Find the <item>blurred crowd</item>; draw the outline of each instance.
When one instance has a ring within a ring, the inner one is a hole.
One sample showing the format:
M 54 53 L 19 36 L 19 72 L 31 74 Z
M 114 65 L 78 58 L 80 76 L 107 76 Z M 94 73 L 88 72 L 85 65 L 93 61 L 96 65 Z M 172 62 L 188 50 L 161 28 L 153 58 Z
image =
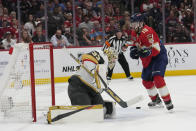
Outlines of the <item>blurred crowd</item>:
M 48 0 L 46 10 L 47 8 L 47 28 L 45 26 L 45 9 L 43 0 L 20 0 L 20 16 L 17 12 L 17 0 L 0 0 L 0 42 L 1 40 L 0 49 L 8 49 L 12 45 L 19 42 L 23 42 L 27 43 L 34 42 L 40 42 L 51 41 L 55 47 L 72 46 L 72 45 L 83 46 L 93 46 L 102 45 L 104 40 L 112 36 L 117 28 L 121 28 L 122 32 L 126 37 L 129 41 L 131 37 L 130 20 L 132 3 L 131 0 L 103 0 L 104 4 L 104 17 L 102 14 L 102 0 L 75 0 L 75 6 L 73 6 L 73 0 Z M 194 12 L 192 0 L 166 0 L 165 7 L 165 14 L 166 42 L 174 43 L 185 42 L 193 42 L 195 38 L 194 33 Z M 134 12 L 140 12 L 146 14 L 146 24 L 147 24 L 155 29 L 161 39 L 163 38 L 162 7 L 161 9 L 162 0 L 135 0 L 134 5 Z M 21 19 L 21 36 L 19 40 L 19 26 L 18 15 Z M 73 22 L 73 8 L 75 8 L 75 19 Z M 48 37 L 45 37 L 46 33 L 46 28 L 48 31 Z M 74 32 L 76 33 L 74 42 Z

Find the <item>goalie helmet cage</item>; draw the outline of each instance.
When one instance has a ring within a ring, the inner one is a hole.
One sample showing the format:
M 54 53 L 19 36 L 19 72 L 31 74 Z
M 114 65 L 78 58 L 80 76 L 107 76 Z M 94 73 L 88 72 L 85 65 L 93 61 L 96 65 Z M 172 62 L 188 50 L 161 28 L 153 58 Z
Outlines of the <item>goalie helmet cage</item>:
M 47 111 L 48 107 L 55 104 L 55 100 L 54 67 L 53 48 L 52 43 L 48 42 L 43 43 L 29 43 L 31 44 L 19 43 L 14 45 L 12 54 L 9 58 L 8 64 L 5 68 L 3 75 L 1 78 L 2 85 L 0 88 L 0 121 L 3 115 L 3 118 L 7 117 L 11 117 L 11 118 L 15 117 L 15 113 L 19 113 L 19 119 L 24 116 L 25 118 L 29 116 L 28 120 L 35 122 L 37 121 L 37 111 L 39 110 L 43 111 Z M 23 113 L 24 111 L 28 112 L 28 116 Z M 40 97 L 44 95 L 45 99 Z M 51 95 L 51 97 L 48 96 Z

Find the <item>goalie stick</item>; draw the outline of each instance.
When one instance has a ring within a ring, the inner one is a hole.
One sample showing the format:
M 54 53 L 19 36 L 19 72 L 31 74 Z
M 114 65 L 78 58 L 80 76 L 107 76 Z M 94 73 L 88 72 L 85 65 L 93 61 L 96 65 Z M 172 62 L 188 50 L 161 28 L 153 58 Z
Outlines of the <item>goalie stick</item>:
M 104 91 L 114 99 L 121 107 L 126 108 L 132 105 L 137 103 L 142 100 L 143 100 L 143 96 L 141 95 L 139 95 L 127 101 L 127 102 L 122 100 L 113 90 L 108 87 L 106 83 L 103 79 L 99 74 L 100 73 L 97 73 L 101 81 L 105 87 Z M 80 59 L 77 59 L 71 52 L 70 55 L 77 63 L 81 65 L 82 69 L 83 67 L 93 78 L 93 75 L 87 68 L 82 65 L 81 64 L 79 60 Z
M 51 122 L 54 122 L 69 116 L 84 110 L 87 109 L 89 109 L 95 106 L 96 105 L 91 105 L 77 110 L 72 111 L 58 115 L 54 118 L 50 120 L 48 120 L 48 124 L 51 124 Z

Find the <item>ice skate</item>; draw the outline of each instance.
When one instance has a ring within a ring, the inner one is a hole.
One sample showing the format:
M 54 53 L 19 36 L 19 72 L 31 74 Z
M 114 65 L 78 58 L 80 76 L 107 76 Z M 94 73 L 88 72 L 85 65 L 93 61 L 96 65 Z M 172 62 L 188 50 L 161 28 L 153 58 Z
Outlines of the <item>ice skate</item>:
M 111 81 L 111 77 L 108 77 L 107 75 L 107 79 L 108 85 Z
M 168 101 L 167 102 L 166 100 L 165 105 L 168 111 L 172 113 L 173 111 L 174 106 L 173 105 L 171 100 Z
M 157 95 L 155 100 L 153 100 L 153 101 L 148 103 L 149 108 L 163 108 L 164 107 L 161 100 L 159 96 Z
M 126 78 L 129 80 L 133 80 L 133 78 L 134 77 L 130 76 Z

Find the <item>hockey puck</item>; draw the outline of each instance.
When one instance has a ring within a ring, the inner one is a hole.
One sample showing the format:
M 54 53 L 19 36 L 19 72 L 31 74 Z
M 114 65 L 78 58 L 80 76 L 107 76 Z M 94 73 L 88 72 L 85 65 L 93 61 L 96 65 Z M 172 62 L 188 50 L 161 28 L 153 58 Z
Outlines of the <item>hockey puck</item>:
M 136 107 L 136 109 L 141 109 L 141 107 Z

